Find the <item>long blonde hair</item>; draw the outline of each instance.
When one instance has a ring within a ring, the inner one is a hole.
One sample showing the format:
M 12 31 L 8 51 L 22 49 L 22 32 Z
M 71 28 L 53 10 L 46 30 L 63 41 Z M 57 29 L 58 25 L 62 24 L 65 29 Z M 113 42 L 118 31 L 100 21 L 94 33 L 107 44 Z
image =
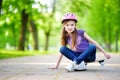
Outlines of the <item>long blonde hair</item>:
M 66 30 L 65 32 L 65 27 L 62 27 L 62 29 L 61 42 L 62 46 L 66 46 L 67 45 L 67 41 L 69 36 L 67 32 Z M 76 43 L 77 31 L 76 27 L 74 31 L 73 30 L 71 37 L 72 35 L 72 45 L 71 47 L 73 50 Z M 67 20 L 63 22 L 62 25 L 63 26 L 69 22 L 69 20 Z M 75 25 L 76 25 L 76 24 L 75 23 Z

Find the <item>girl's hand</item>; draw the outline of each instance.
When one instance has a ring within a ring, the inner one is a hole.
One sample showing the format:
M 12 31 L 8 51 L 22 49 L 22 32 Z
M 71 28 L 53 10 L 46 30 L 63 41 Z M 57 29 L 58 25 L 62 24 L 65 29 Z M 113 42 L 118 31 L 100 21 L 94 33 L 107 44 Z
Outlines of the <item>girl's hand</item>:
M 58 67 L 56 66 L 52 66 L 52 67 L 47 68 L 49 69 L 58 69 Z
M 110 59 L 111 57 L 112 56 L 108 54 L 104 54 L 107 59 Z

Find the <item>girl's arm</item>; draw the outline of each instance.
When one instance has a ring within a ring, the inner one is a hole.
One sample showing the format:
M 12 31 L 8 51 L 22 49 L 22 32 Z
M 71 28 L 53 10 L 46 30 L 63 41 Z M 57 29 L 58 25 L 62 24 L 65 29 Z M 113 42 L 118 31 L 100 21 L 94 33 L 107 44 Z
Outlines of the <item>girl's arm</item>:
M 95 41 L 86 33 L 84 33 L 84 37 L 91 43 L 95 45 L 104 55 L 106 58 L 107 56 L 107 60 L 108 59 L 112 57 L 108 54 L 106 52 L 99 44 Z
M 56 65 L 49 68 L 47 69 L 58 69 L 58 68 L 63 56 L 64 55 L 60 54 L 57 62 Z

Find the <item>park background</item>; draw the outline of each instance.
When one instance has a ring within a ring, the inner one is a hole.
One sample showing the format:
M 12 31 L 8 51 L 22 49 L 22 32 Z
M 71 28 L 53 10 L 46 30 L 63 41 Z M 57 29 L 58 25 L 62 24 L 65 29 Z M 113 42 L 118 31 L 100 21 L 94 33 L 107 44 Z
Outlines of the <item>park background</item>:
M 59 47 L 61 46 L 60 42 L 61 26 L 61 16 L 67 12 L 72 12 L 76 14 L 78 18 L 77 29 L 83 29 L 96 41 L 108 52 L 111 53 L 111 52 L 118 53 L 120 52 L 120 4 L 120 0 L 0 0 L 0 59 L 19 56 L 35 55 L 53 53 L 58 53 L 59 51 Z

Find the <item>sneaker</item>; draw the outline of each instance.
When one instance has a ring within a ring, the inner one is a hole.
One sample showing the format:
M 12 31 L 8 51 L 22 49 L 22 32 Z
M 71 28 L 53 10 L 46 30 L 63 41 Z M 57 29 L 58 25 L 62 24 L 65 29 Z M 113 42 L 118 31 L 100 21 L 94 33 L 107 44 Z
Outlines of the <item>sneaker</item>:
M 83 60 L 80 64 L 76 64 L 75 66 L 75 70 L 86 70 L 87 69 L 84 61 Z
M 72 63 L 65 67 L 65 69 L 69 72 L 70 72 L 74 71 L 75 67 L 74 62 L 72 62 Z

